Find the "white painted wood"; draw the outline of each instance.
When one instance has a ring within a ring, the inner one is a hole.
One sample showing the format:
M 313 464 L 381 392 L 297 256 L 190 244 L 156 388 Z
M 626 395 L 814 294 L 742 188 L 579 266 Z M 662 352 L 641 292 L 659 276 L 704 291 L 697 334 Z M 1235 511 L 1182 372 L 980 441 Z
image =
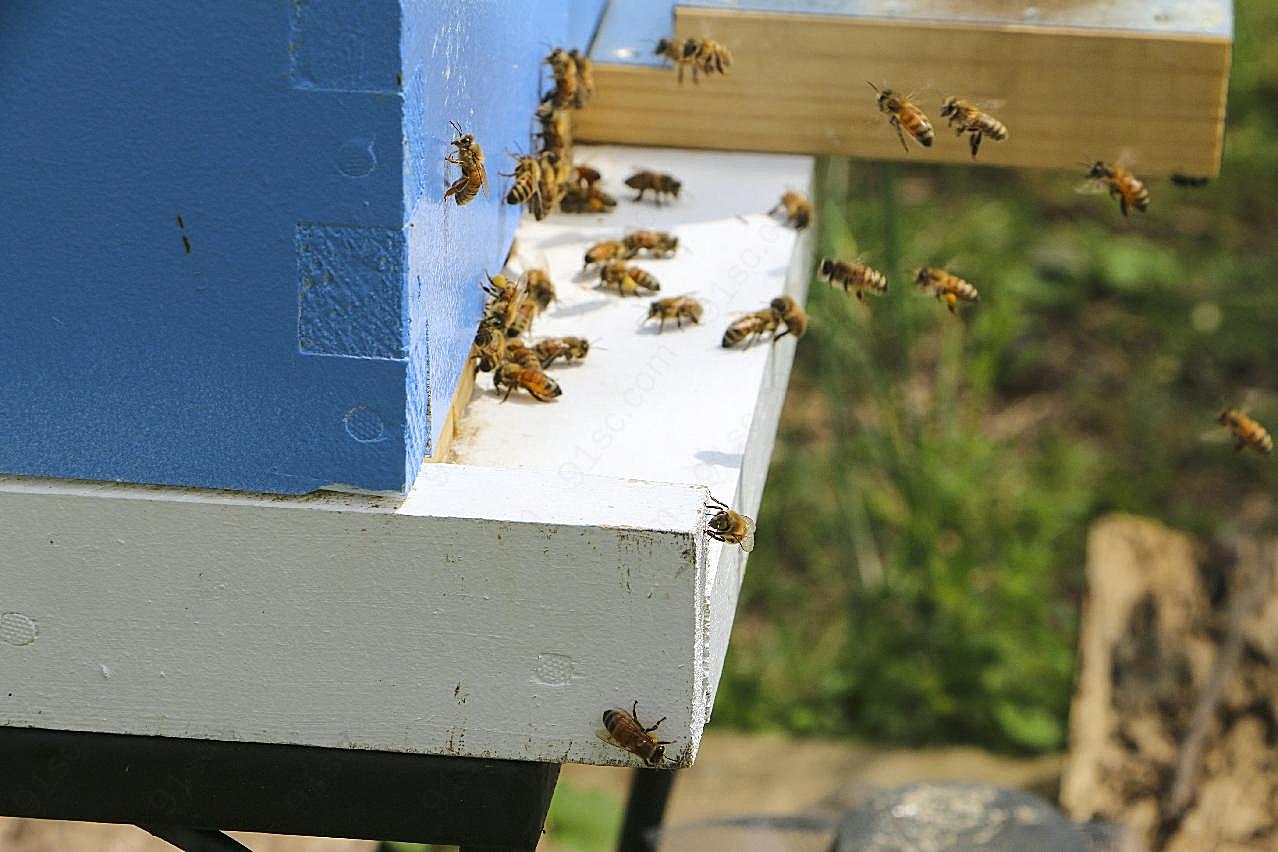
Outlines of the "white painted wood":
M 613 217 L 563 217 L 521 230 L 520 254 L 549 259 L 562 299 L 534 329 L 539 334 L 582 334 L 599 342 L 584 364 L 556 371 L 565 391 L 557 403 L 497 402 L 485 378 L 466 414 L 451 464 L 427 464 L 407 497 L 322 493 L 299 498 L 7 477 L 0 482 L 0 725 L 620 765 L 636 761 L 595 737 L 603 710 L 637 700 L 644 720 L 668 716 L 660 731 L 683 766 L 693 761 L 723 662 L 744 563 L 740 550 L 706 539 L 702 506 L 707 492 L 756 513 L 793 351 L 791 340 L 742 353 L 721 350 L 717 340 L 732 313 L 760 307 L 785 287 L 802 296 L 808 260 L 794 233 L 762 216 L 784 188 L 808 186 L 809 158 L 610 149 L 586 155 L 617 186 L 632 162 L 672 172 L 684 179 L 686 198 L 666 209 L 622 203 Z M 696 290 L 708 303 L 703 327 L 656 336 L 636 329 L 647 302 L 579 289 L 569 280 L 587 243 L 639 225 L 676 230 L 685 246 L 676 260 L 639 262 L 662 280 L 664 295 Z

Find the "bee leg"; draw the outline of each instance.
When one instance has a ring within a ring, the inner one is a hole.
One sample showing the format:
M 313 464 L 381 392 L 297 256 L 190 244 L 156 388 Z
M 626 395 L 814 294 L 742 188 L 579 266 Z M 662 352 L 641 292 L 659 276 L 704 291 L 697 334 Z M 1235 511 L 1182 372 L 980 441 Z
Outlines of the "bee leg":
M 515 385 L 511 384 L 512 385 L 508 385 L 506 392 L 501 401 L 502 403 L 506 402 L 515 389 Z
M 1122 213 L 1125 217 L 1128 216 L 1128 207 L 1126 198 L 1120 195 L 1120 209 Z
M 856 297 L 859 302 L 863 302 L 864 300 L 862 291 L 858 289 L 854 292 Z
M 662 722 L 664 722 L 667 717 L 662 717 L 652 726 L 644 728 L 645 733 L 650 733 L 658 728 Z
M 904 132 L 899 121 L 896 116 L 891 116 L 890 121 L 896 132 L 905 152 L 909 151 L 908 143 Z
M 665 318 L 663 315 L 659 320 L 659 334 L 664 330 L 664 326 Z
M 979 132 L 973 132 L 970 137 L 970 143 L 972 158 L 975 159 L 982 139 L 982 134 Z

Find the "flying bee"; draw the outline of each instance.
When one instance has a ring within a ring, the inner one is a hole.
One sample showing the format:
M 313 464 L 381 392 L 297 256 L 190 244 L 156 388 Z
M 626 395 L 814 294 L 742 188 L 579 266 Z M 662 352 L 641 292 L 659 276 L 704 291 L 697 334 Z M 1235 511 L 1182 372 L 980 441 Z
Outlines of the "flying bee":
M 504 174 L 500 176 L 515 178 L 505 198 L 505 202 L 511 205 L 528 204 L 531 211 L 540 201 L 540 177 L 541 171 L 537 156 L 511 154 L 515 161 L 514 171 L 509 174 Z
M 716 540 L 731 544 L 739 544 L 742 550 L 747 553 L 753 550 L 755 542 L 755 522 L 750 518 L 734 511 L 726 504 L 711 496 L 705 508 L 710 516 L 707 525 L 707 534 Z
M 798 338 L 804 336 L 808 323 L 808 316 L 804 309 L 790 295 L 783 295 L 773 299 L 770 304 L 770 309 L 776 314 L 779 324 L 785 328 L 773 336 L 773 343 L 789 333 Z
M 502 401 L 506 401 L 516 388 L 522 388 L 539 401 L 548 402 L 561 395 L 562 391 L 556 382 L 536 366 L 526 367 L 514 362 L 508 361 L 500 365 L 494 374 L 494 388 L 499 392 L 504 385 L 506 391 Z
M 907 133 L 924 147 L 930 147 L 934 139 L 934 132 L 932 126 L 924 113 L 905 96 L 890 89 L 880 89 L 867 81 L 868 85 L 878 93 L 877 104 L 880 111 L 888 116 L 889 124 L 895 129 L 904 149 L 908 152 Z
M 573 180 L 577 186 L 588 189 L 601 181 L 602 177 L 599 171 L 589 166 L 582 165 L 574 166 L 573 175 Z
M 722 348 L 732 348 L 744 342 L 743 348 L 747 349 L 758 339 L 768 334 L 775 335 L 781 320 L 776 312 L 769 308 L 744 315 L 733 321 L 725 331 L 721 342 Z
M 449 143 L 458 150 L 445 157 L 445 162 L 458 165 L 462 175 L 447 189 L 444 199 L 453 196 L 457 205 L 465 205 L 474 199 L 481 188 L 487 188 L 487 180 L 482 149 L 476 141 L 473 134 L 464 133 L 458 123 L 449 121 L 458 136 Z
M 577 49 L 573 49 L 568 53 L 575 66 L 577 81 L 577 91 L 572 105 L 579 109 L 585 107 L 589 102 L 594 92 L 593 67 L 592 61 L 585 55 Z
M 949 273 L 943 269 L 923 267 L 917 270 L 915 276 L 916 285 L 933 293 L 937 299 L 944 302 L 951 313 L 956 313 L 956 305 L 958 301 L 975 302 L 979 301 L 979 294 L 976 288 L 968 282 Z
M 542 103 L 535 112 L 535 116 L 542 128 L 537 135 L 541 140 L 544 149 L 566 153 L 572 146 L 571 125 L 566 110 L 555 108 L 551 103 Z
M 563 109 L 574 105 L 578 96 L 579 86 L 576 64 L 569 53 L 556 47 L 543 61 L 551 66 L 555 86 L 543 96 L 543 102 L 549 102 L 556 108 Z
M 663 196 L 668 196 L 678 199 L 682 183 L 670 175 L 645 170 L 637 172 L 625 180 L 625 185 L 638 191 L 635 201 L 642 201 L 645 192 L 649 190 L 653 191 L 656 203 L 660 207 Z
M 570 337 L 546 338 L 537 342 L 533 348 L 539 359 L 541 367 L 548 368 L 557 360 L 561 358 L 567 362 L 571 362 L 584 359 L 589 354 L 590 346 L 588 341 L 579 337 Z
M 644 727 L 637 717 L 637 700 L 629 712 L 619 708 L 613 708 L 605 711 L 602 716 L 603 723 L 608 734 L 616 745 L 642 758 L 647 765 L 653 767 L 661 766 L 665 761 L 665 746 L 674 742 L 658 740 L 653 733 L 667 717 L 660 718 L 652 726 Z
M 686 48 L 687 42 L 671 38 L 663 38 L 658 41 L 654 51 L 654 55 L 660 56 L 674 64 L 677 70 L 679 84 L 682 85 L 684 66 L 690 66 L 693 70 L 694 82 L 696 82 L 697 69 L 695 44 L 691 54 L 687 53 Z
M 1240 451 L 1245 447 L 1250 447 L 1259 453 L 1267 455 L 1273 451 L 1273 440 L 1266 428 L 1239 409 L 1231 408 L 1219 412 L 1218 422 L 1227 427 L 1236 439 L 1235 451 Z
M 555 287 L 547 272 L 542 269 L 533 268 L 528 270 L 525 275 L 524 284 L 527 296 L 535 302 L 539 311 L 545 311 L 556 298 Z
M 485 327 L 481 325 L 476 334 L 471 357 L 477 361 L 477 369 L 482 372 L 491 372 L 506 359 L 508 346 L 504 330 Z
M 876 293 L 886 293 L 888 286 L 886 277 L 880 272 L 862 263 L 826 258 L 821 261 L 818 273 L 827 280 L 830 285 L 841 284 L 845 292 L 852 291 L 859 301 L 863 301 L 865 291 Z
M 623 243 L 633 256 L 641 251 L 647 251 L 652 257 L 667 257 L 674 254 L 678 247 L 678 238 L 665 232 L 657 232 L 645 230 L 628 233 L 623 239 Z
M 1149 203 L 1149 194 L 1145 184 L 1121 165 L 1111 165 L 1101 161 L 1095 161 L 1090 167 L 1087 176 L 1096 186 L 1106 188 L 1110 195 L 1119 199 L 1121 212 L 1127 217 L 1129 206 L 1142 212 L 1146 211 Z
M 616 207 L 617 202 L 615 198 L 595 186 L 587 188 L 565 186 L 559 202 L 560 209 L 566 213 L 607 213 Z
M 649 273 L 635 266 L 628 266 L 622 261 L 610 261 L 602 267 L 600 272 L 601 278 L 601 286 L 607 289 L 615 290 L 623 296 L 638 295 L 641 289 L 651 292 L 656 292 L 660 290 L 660 285 L 656 278 Z
M 606 263 L 613 260 L 622 260 L 629 259 L 635 255 L 624 242 L 616 240 L 607 240 L 592 245 L 585 253 L 584 257 L 583 270 L 593 265 Z
M 682 324 L 685 320 L 692 324 L 698 324 L 703 314 L 703 306 L 695 299 L 687 295 L 683 295 L 655 300 L 649 304 L 647 316 L 644 323 L 654 319 L 659 320 L 658 334 L 664 329 L 664 323 L 669 320 L 676 321 L 676 328 L 682 328 Z
M 780 202 L 769 212 L 769 216 L 781 211 L 785 212 L 787 224 L 798 230 L 802 230 L 808 227 L 813 217 L 813 208 L 809 199 L 802 192 L 788 191 L 782 195 Z
M 994 141 L 1004 141 L 1008 136 L 1008 131 L 1004 124 L 968 101 L 951 96 L 945 99 L 940 110 L 941 117 L 947 118 L 949 127 L 956 129 L 956 137 L 968 132 L 971 153 L 974 160 L 977 155 L 982 138 L 987 136 Z
M 693 81 L 697 82 L 697 70 L 708 76 L 714 73 L 725 74 L 727 69 L 732 63 L 732 55 L 728 48 L 720 43 L 709 39 L 693 38 L 687 38 L 683 46 L 683 53 L 685 57 L 691 56 L 693 60 Z

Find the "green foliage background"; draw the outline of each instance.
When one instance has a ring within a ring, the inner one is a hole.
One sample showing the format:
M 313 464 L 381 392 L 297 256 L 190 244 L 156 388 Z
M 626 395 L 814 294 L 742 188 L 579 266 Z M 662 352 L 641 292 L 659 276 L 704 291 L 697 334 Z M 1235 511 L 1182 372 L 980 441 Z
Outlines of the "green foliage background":
M 1278 144 L 1278 12 L 1269 0 L 1240 0 L 1222 175 L 1205 189 L 1178 189 L 1164 179 L 1150 180 L 1151 211 L 1124 221 L 1111 198 L 1075 194 L 1079 174 L 825 161 L 818 172 L 819 255 L 865 258 L 890 276 L 891 291 L 865 306 L 818 281 L 811 292 L 812 329 L 801 343 L 727 665 L 714 712 L 715 725 L 868 738 L 881 743 L 970 742 L 1001 750 L 1042 751 L 1063 748 L 1072 682 L 1086 528 L 1098 514 L 1119 510 L 1151 515 L 1204 536 L 1227 537 L 1241 513 L 1268 513 L 1278 477 L 1270 460 L 1233 453 L 1213 418 L 1222 405 L 1243 403 L 1261 420 L 1278 427 L 1278 282 Z M 911 288 L 909 270 L 920 265 L 946 265 L 981 288 L 982 302 L 953 316 Z M 1116 158 L 1108 152 L 1080 152 L 1079 158 Z

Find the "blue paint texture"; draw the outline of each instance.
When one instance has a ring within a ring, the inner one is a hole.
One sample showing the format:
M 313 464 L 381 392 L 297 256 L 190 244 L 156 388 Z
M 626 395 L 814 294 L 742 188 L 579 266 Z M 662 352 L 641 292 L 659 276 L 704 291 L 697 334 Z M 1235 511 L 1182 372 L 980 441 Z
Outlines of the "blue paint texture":
M 501 203 L 505 150 L 529 145 L 530 115 L 543 85 L 545 44 L 587 47 L 603 0 L 461 0 L 448 4 L 415 0 L 255 0 L 212 4 L 127 0 L 93 6 L 38 0 L 5 0 L 0 6 L 0 154 L 6 169 L 0 207 L 0 369 L 0 472 L 294 493 L 340 483 L 383 492 L 405 490 L 441 429 L 481 307 L 483 273 L 501 265 L 517 223 L 516 211 Z M 488 154 L 492 191 L 464 207 L 443 203 L 450 118 L 476 133 Z

